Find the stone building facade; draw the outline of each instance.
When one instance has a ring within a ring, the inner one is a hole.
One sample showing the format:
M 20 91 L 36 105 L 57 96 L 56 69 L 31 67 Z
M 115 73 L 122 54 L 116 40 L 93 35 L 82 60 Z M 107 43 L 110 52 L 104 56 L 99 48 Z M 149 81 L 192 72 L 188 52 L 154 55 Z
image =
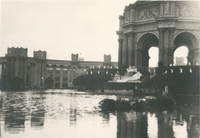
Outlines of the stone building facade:
M 200 15 L 200 9 L 198 1 L 136 1 L 135 3 L 125 7 L 123 15 L 119 16 L 119 29 L 117 32 L 119 45 L 118 62 L 119 68 L 126 68 L 130 66 L 136 66 L 136 68 L 140 68 L 148 70 L 149 58 L 148 50 L 152 47 L 159 47 L 159 62 L 161 62 L 166 66 L 173 65 L 174 51 L 181 46 L 186 46 L 189 52 L 188 57 L 188 64 L 195 65 L 200 65 Z
M 73 80 L 77 77 L 81 75 L 84 75 L 86 70 L 90 68 L 106 67 L 107 68 L 118 68 L 118 63 L 116 62 L 111 62 L 111 56 L 109 55 L 104 55 L 104 61 L 102 62 L 90 61 L 82 61 L 84 60 L 79 61 L 79 55 L 77 54 L 71 54 L 71 60 L 57 60 L 47 59 L 46 56 L 47 55 L 46 51 L 34 51 L 33 55 L 35 56 L 31 57 L 27 57 L 27 49 L 21 48 L 16 48 L 12 47 L 7 49 L 7 53 L 5 57 L 0 57 L 0 69 L 1 83 L 1 87 L 9 88 L 9 83 L 14 77 L 18 77 L 23 79 L 24 83 L 24 87 L 35 88 L 44 88 L 45 86 L 45 79 L 49 77 L 50 77 L 54 80 L 53 84 L 53 88 L 66 88 L 73 87 Z

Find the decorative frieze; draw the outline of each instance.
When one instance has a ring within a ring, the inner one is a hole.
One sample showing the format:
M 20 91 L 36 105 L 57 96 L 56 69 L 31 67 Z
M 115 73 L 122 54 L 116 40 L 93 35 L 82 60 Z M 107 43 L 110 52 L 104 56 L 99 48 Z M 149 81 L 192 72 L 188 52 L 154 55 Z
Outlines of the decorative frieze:
M 176 10 L 176 15 L 180 17 L 195 17 L 193 18 L 198 17 L 199 11 L 198 12 L 198 7 L 189 6 L 181 5 L 177 5 Z
M 145 19 L 158 17 L 158 9 L 156 8 L 151 8 L 153 9 L 143 10 L 138 11 L 138 19 L 141 20 Z
M 180 21 L 176 22 L 176 27 L 177 29 L 181 29 L 194 30 L 200 30 L 200 23 L 198 22 L 185 22 Z
M 158 28 L 173 28 L 177 25 L 175 23 L 176 19 L 161 19 L 163 20 L 159 20 L 158 23 Z
M 151 30 L 157 30 L 157 24 L 156 23 L 153 23 L 149 24 L 145 24 L 139 25 L 135 27 L 135 32 L 139 32 Z

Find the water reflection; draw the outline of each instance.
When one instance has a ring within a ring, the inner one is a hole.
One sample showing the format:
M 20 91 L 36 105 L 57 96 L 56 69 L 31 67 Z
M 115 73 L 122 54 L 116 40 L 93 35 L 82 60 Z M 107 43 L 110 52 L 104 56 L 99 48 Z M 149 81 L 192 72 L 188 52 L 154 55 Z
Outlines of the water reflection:
M 70 109 L 70 125 L 76 125 L 77 117 L 77 110 L 75 109 Z
M 42 129 L 44 125 L 44 118 L 45 114 L 44 111 L 38 111 L 40 110 L 36 111 L 35 111 L 31 113 L 31 127 L 38 129 Z
M 173 133 L 173 125 L 172 114 L 167 114 L 159 113 L 157 114 L 158 122 L 158 138 L 173 138 L 174 134 Z
M 177 107 L 174 111 L 173 113 L 159 112 L 151 114 L 150 113 L 142 112 L 144 113 L 132 111 L 128 112 L 118 112 L 117 115 L 117 138 L 146 138 L 150 137 L 159 138 L 175 138 L 173 137 L 180 138 L 199 138 L 200 134 L 199 129 L 200 131 L 199 120 L 199 109 L 195 108 L 191 109 L 191 107 Z
M 24 132 L 25 124 L 24 126 L 25 120 L 25 114 L 17 111 L 12 111 L 14 112 L 7 111 L 5 114 L 5 121 L 4 130 L 7 132 L 11 133 L 15 133 Z
M 58 137 L 63 138 L 67 137 L 74 138 L 80 138 L 84 137 L 91 138 L 97 137 L 102 138 L 108 137 L 113 138 L 179 138 L 199 138 L 200 135 L 199 130 L 200 129 L 199 122 L 199 106 L 176 106 L 173 112 L 137 112 L 133 110 L 129 112 L 118 112 L 110 113 L 108 112 L 102 113 L 98 107 L 100 101 L 104 99 L 108 99 L 125 98 L 121 97 L 102 95 L 93 95 L 86 93 L 76 93 L 72 90 L 68 92 L 48 93 L 42 92 L 39 93 L 35 92 L 19 92 L 15 93 L 9 92 L 4 92 L 1 102 L 3 103 L 2 110 L 0 116 L 0 137 L 7 138 L 26 138 L 30 136 L 41 138 L 51 138 Z M 127 97 L 130 99 L 134 97 Z
M 108 127 L 109 125 L 110 117 L 110 113 L 106 112 L 107 113 L 102 113 L 102 121 L 103 127 Z
M 131 111 L 129 112 L 118 112 L 117 115 L 117 138 L 146 138 L 147 136 L 147 113 L 136 113 L 135 111 Z

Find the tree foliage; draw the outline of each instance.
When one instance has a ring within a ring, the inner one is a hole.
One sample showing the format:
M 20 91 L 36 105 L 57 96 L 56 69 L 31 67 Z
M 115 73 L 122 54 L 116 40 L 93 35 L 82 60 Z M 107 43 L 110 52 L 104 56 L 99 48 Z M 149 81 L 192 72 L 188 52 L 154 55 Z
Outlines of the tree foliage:
M 74 87 L 75 86 L 82 86 L 86 89 L 92 90 L 96 90 L 98 89 L 103 90 L 103 88 L 104 82 L 108 82 L 106 81 L 111 80 L 111 76 L 108 74 L 91 74 L 87 75 L 82 75 L 73 80 Z
M 50 77 L 49 77 L 45 79 L 45 84 L 47 88 L 52 88 L 53 86 L 54 79 Z

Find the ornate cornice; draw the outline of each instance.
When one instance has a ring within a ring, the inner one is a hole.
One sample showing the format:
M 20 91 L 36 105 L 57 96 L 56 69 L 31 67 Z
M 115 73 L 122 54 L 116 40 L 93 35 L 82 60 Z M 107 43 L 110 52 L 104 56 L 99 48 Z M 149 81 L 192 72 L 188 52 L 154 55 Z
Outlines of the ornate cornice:
M 176 21 L 179 22 L 192 23 L 198 23 L 199 25 L 200 21 L 200 20 L 195 20 L 189 19 L 191 20 L 187 19 L 180 19 L 180 18 Z
M 123 14 L 122 16 L 121 14 L 118 18 L 118 19 L 123 20 L 124 18 Z
M 161 21 L 167 21 L 165 20 L 170 21 L 177 21 L 178 18 L 176 17 L 158 17 L 154 19 L 158 22 Z
M 123 33 L 123 31 L 116 31 L 117 36 L 118 35 L 122 35 Z

